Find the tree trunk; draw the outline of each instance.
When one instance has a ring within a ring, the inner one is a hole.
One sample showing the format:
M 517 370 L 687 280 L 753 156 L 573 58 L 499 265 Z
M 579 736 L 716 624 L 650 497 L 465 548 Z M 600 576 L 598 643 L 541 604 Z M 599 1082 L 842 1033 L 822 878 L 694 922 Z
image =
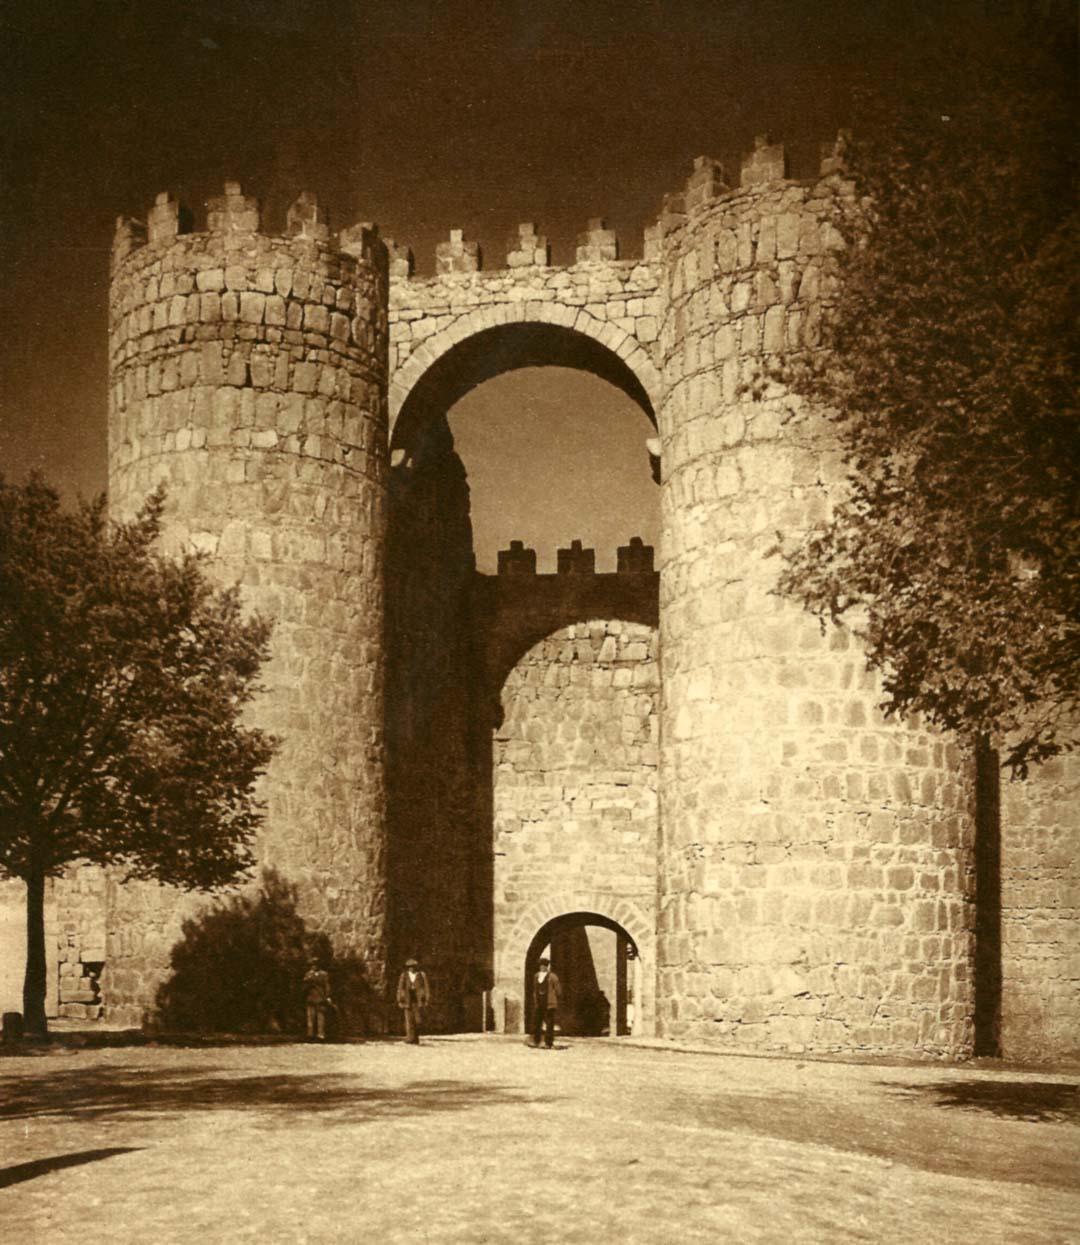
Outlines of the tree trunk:
M 27 878 L 27 948 L 23 995 L 24 1028 L 29 1035 L 44 1036 L 47 1032 L 45 1001 L 47 978 L 45 943 L 44 908 L 45 877 L 43 872 L 33 872 Z

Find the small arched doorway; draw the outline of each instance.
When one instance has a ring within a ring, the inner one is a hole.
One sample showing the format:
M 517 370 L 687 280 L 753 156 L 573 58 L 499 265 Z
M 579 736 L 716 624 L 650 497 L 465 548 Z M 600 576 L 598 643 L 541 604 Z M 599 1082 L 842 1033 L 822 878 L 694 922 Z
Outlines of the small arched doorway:
M 524 1026 L 527 1032 L 531 1017 L 533 983 L 541 955 L 546 955 L 563 988 L 557 1020 L 558 1031 L 571 1036 L 623 1036 L 635 1033 L 635 1021 L 640 1026 L 642 966 L 638 946 L 630 934 L 618 922 L 595 912 L 574 912 L 561 915 L 546 922 L 532 938 L 525 957 L 523 991 L 525 1003 Z

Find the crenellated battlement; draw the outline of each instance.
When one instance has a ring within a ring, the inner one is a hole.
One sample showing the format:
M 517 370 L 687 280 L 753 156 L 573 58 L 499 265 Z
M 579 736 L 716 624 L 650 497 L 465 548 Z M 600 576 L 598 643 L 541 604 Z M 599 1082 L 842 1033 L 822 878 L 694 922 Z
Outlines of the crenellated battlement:
M 536 269 L 551 269 L 551 247 L 546 236 L 538 233 L 535 221 L 519 223 L 517 234 L 508 239 L 503 270 Z M 438 243 L 436 249 L 436 278 L 454 274 L 472 274 L 484 271 L 484 259 L 482 250 L 477 242 L 467 239 L 463 228 L 450 229 L 448 240 Z M 589 218 L 586 229 L 576 236 L 575 265 L 608 264 L 619 260 L 619 241 L 614 230 L 608 228 L 604 217 Z M 401 265 L 391 274 L 398 277 L 412 277 L 412 252 L 402 247 L 401 252 L 409 257 L 408 267 Z M 653 239 L 653 226 L 645 230 L 645 250 Z
M 537 554 L 535 549 L 527 547 L 519 540 L 513 540 L 507 549 L 498 551 L 497 572 L 499 576 L 517 578 L 537 576 Z M 573 539 L 569 547 L 557 549 L 556 576 L 580 577 L 597 575 L 595 564 L 597 552 L 592 548 L 584 548 L 581 539 Z M 617 547 L 617 575 L 655 575 L 653 546 L 645 545 L 640 536 L 633 536 L 626 546 Z
M 720 161 L 704 155 L 695 158 L 692 170 L 683 186 L 664 197 L 657 220 L 643 230 L 642 263 L 659 261 L 662 237 L 717 202 L 770 189 L 790 180 L 785 147 L 766 134 L 755 136 L 753 148 L 741 161 L 737 178 L 730 177 Z M 463 228 L 453 228 L 436 249 L 436 278 L 454 274 L 471 274 L 485 271 L 483 253 L 477 242 L 468 239 Z M 603 217 L 593 217 L 576 237 L 574 265 L 622 263 L 620 239 Z M 520 223 L 517 233 L 507 243 L 505 269 L 551 268 L 551 248 L 548 238 L 538 232 L 534 221 Z M 847 139 L 847 132 L 842 130 L 833 142 L 822 144 L 819 177 L 827 177 L 844 172 L 843 155 Z M 399 262 L 390 269 L 392 277 L 411 279 L 414 268 L 411 250 L 392 244 Z
M 206 235 L 220 237 L 229 248 L 250 248 L 254 239 L 264 234 L 328 247 L 359 258 L 384 260 L 394 281 L 414 280 L 415 254 L 408 244 L 381 237 L 378 225 L 366 222 L 332 233 L 326 211 L 310 191 L 302 191 L 287 209 L 283 234 L 266 233 L 258 199 L 243 192 L 240 182 L 226 181 L 221 194 L 206 201 Z M 741 162 L 737 179 L 730 177 L 721 162 L 705 155 L 697 156 L 684 186 L 664 196 L 657 219 L 643 230 L 641 263 L 658 262 L 663 238 L 687 220 L 720 201 L 771 187 L 789 180 L 785 147 L 762 133 Z M 191 211 L 169 192 L 160 192 L 148 209 L 145 221 L 122 216 L 117 218 L 112 249 L 113 270 L 134 252 L 146 246 L 168 246 L 177 239 L 196 235 Z M 620 260 L 622 249 L 619 237 L 602 216 L 589 218 L 585 229 L 576 235 L 573 266 L 638 262 Z M 480 244 L 466 236 L 466 229 L 454 227 L 435 249 L 435 278 L 486 271 Z M 503 269 L 551 269 L 551 243 L 533 221 L 519 223 L 516 234 L 508 240 Z M 848 131 L 840 131 L 835 140 L 821 145 L 820 177 L 843 174 Z
M 787 154 L 783 144 L 774 142 L 767 133 L 755 136 L 753 148 L 741 161 L 736 185 L 720 161 L 701 155 L 694 160 L 692 171 L 682 189 L 664 197 L 656 228 L 660 239 L 680 228 L 690 219 L 696 217 L 728 200 L 734 205 L 748 194 L 756 195 L 788 185 L 801 186 L 812 184 L 815 179 L 794 180 L 789 177 Z M 842 130 L 834 141 L 821 145 L 818 178 L 825 178 L 845 173 L 844 155 L 848 133 Z
M 221 195 L 206 200 L 206 230 L 194 230 L 192 212 L 167 190 L 159 193 L 148 210 L 145 222 L 124 216 L 117 217 L 111 255 L 113 273 L 134 253 L 148 247 L 162 250 L 180 241 L 191 247 L 203 239 L 228 251 L 252 253 L 274 242 L 305 245 L 329 250 L 389 269 L 391 254 L 399 266 L 404 253 L 392 242 L 383 242 L 377 226 L 368 221 L 345 227 L 335 237 L 330 228 L 327 212 L 312 192 L 304 191 L 287 207 L 284 231 L 280 234 L 264 232 L 259 199 L 243 193 L 240 182 L 226 181 Z M 408 268 L 411 272 L 411 255 L 406 251 Z
M 556 266 L 541 221 L 522 221 L 506 241 L 505 266 L 484 273 L 480 244 L 456 227 L 437 245 L 433 275 L 415 278 L 412 250 L 364 222 L 333 233 L 325 209 L 306 191 L 287 207 L 281 234 L 266 232 L 259 202 L 234 181 L 207 202 L 202 232 L 176 196 L 160 193 L 142 220 L 117 220 L 110 297 L 110 505 L 130 514 L 158 481 L 167 481 L 166 539 L 206 551 L 209 567 L 276 623 L 257 720 L 285 741 L 263 784 L 268 814 L 259 857 L 297 885 L 302 917 L 366 967 L 375 1001 L 402 952 L 432 953 L 434 990 L 451 1014 L 453 982 L 494 981 L 500 1026 L 514 1028 L 527 947 L 550 918 L 592 911 L 624 925 L 637 941 L 644 973 L 634 1030 L 748 1050 L 970 1055 L 972 1002 L 971 793 L 957 746 L 918 724 L 883 720 L 853 635 L 820 630 L 776 593 L 775 529 L 807 531 L 846 487 L 828 424 L 775 387 L 754 385 L 777 361 L 817 348 L 843 239 L 837 226 L 853 195 L 842 133 L 822 150 L 819 174 L 792 179 L 784 146 L 762 133 L 736 168 L 702 154 L 644 232 L 641 258 L 625 258 L 616 231 L 596 215 L 573 240 L 572 262 Z M 448 416 L 461 396 L 498 374 L 526 367 L 575 367 L 622 389 L 656 426 L 646 445 L 661 496 L 663 567 L 639 535 L 618 547 L 614 571 L 597 572 L 596 550 L 577 538 L 556 550 L 554 570 L 538 574 L 537 550 L 516 539 L 498 553 L 496 574 L 474 573 L 468 482 L 461 463 L 446 456 Z M 112 887 L 107 984 L 110 1017 L 135 1024 L 153 996 L 182 915 L 171 894 Z

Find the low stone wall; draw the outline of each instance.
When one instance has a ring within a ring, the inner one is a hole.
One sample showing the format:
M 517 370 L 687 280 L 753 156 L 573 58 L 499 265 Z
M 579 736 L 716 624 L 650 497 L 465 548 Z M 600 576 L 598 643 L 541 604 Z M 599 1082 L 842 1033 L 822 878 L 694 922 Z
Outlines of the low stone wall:
M 1080 755 L 1074 753 L 1034 767 L 1025 781 L 1003 782 L 1001 804 L 1001 905 L 1002 973 L 1001 1048 L 1004 1058 L 1026 1060 L 1080 1058 Z
M 93 1021 L 100 1018 L 104 1011 L 101 981 L 106 960 L 106 917 L 107 877 L 104 869 L 86 865 L 74 865 L 55 883 L 58 973 L 58 1013 L 62 1018 Z

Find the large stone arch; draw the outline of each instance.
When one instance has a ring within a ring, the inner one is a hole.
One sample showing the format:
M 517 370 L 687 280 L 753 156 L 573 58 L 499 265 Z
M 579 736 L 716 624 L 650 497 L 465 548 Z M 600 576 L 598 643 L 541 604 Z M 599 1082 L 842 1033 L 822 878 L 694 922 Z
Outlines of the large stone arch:
M 460 314 L 453 322 L 424 341 L 391 376 L 389 392 L 390 437 L 393 444 L 401 417 L 413 410 L 429 410 L 436 406 L 442 414 L 475 385 L 504 371 L 523 366 L 550 365 L 576 367 L 597 374 L 628 394 L 655 424 L 661 396 L 660 376 L 647 346 L 626 330 L 581 308 L 550 302 L 515 302 L 477 308 Z
M 447 416 L 458 399 L 489 378 L 526 366 L 572 366 L 606 380 L 629 396 L 655 426 L 659 378 L 647 348 L 630 330 L 637 321 L 609 322 L 599 314 L 553 302 L 510 301 L 481 308 L 451 307 L 452 322 L 442 323 L 446 305 L 417 298 L 414 305 L 396 307 L 397 322 L 416 343 L 418 325 L 434 330 L 396 367 L 391 384 L 394 417 L 389 478 L 387 559 L 388 779 L 391 958 L 399 958 L 418 942 L 417 928 L 430 926 L 432 982 L 444 990 L 481 963 L 486 978 L 500 929 L 493 856 L 475 868 L 476 844 L 491 835 L 498 796 L 491 730 L 500 727 L 498 686 L 526 648 L 572 620 L 632 618 L 656 629 L 657 575 L 638 557 L 628 557 L 623 573 L 594 575 L 576 567 L 573 574 L 481 576 L 473 572 L 470 494 L 463 464 L 456 454 Z M 648 891 L 655 893 L 655 813 L 650 809 Z M 591 827 L 603 812 L 613 822 L 619 816 L 598 798 L 585 823 Z M 431 864 L 420 880 L 410 863 L 421 856 Z M 482 290 L 471 287 L 448 292 L 478 297 Z M 643 821 L 635 805 L 636 833 Z M 522 902 L 535 892 L 525 887 Z
M 595 890 L 568 889 L 553 891 L 533 901 L 521 914 L 501 947 L 495 948 L 495 1011 L 497 1027 L 509 1032 L 517 1028 L 522 1019 L 521 971 L 534 938 L 542 928 L 561 917 L 577 914 L 598 916 L 622 927 L 635 943 L 642 964 L 639 1035 L 651 1036 L 655 1030 L 656 935 L 654 914 L 646 911 L 639 901 Z

